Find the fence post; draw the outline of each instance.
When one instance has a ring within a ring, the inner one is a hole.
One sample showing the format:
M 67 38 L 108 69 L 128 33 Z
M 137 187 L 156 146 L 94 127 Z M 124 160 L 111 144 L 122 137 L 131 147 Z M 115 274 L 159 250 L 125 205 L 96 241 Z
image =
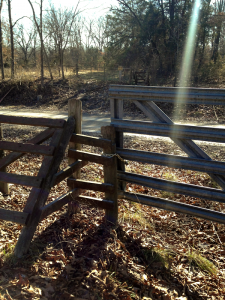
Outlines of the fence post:
M 112 184 L 114 187 L 114 191 L 109 193 L 105 193 L 105 199 L 113 201 L 114 205 L 112 210 L 110 210 L 106 209 L 106 220 L 112 224 L 116 226 L 118 221 L 118 202 L 117 171 L 117 157 L 113 155 L 112 159 L 112 163 L 108 166 L 104 166 L 104 182 L 107 183 Z M 114 155 L 116 152 L 116 138 L 115 131 L 114 127 L 110 126 L 103 126 L 105 127 L 101 127 L 101 131 L 103 138 L 111 140 L 112 142 L 110 147 L 104 149 L 104 153 Z
M 4 194 L 9 194 L 9 190 L 8 183 L 0 182 L 0 191 Z M 1 123 L 0 125 L 0 140 L 4 139 L 3 138 L 3 131 Z M 4 157 L 4 151 L 2 150 L 0 150 L 0 158 Z M 0 170 L 2 172 L 6 172 L 6 168 L 4 168 Z
M 74 116 L 73 117 L 75 118 L 75 122 L 74 133 L 79 134 L 83 133 L 82 132 L 82 103 L 80 100 L 72 99 L 68 101 L 68 117 Z M 78 210 L 79 212 L 79 205 L 78 203 L 70 202 L 68 205 L 68 214 L 72 214 L 77 212 Z M 81 150 L 81 144 L 77 144 L 73 142 L 70 142 L 68 147 L 76 150 Z M 73 173 L 72 177 L 77 179 L 80 178 L 80 174 L 81 174 L 80 170 Z M 72 158 L 68 158 L 69 162 L 69 165 L 78 160 Z
M 110 100 L 111 119 L 123 119 L 123 100 L 113 99 Z M 116 147 L 123 148 L 123 132 L 117 132 L 115 133 L 116 139 Z M 118 160 L 118 170 L 125 171 L 125 165 L 124 161 L 122 161 Z M 124 182 L 120 182 L 119 185 L 120 189 L 126 190 L 126 183 Z

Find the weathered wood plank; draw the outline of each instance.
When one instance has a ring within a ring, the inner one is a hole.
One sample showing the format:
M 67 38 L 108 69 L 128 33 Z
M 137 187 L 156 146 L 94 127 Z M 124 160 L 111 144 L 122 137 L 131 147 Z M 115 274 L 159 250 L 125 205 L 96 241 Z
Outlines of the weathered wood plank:
M 70 176 L 75 172 L 82 168 L 84 166 L 88 164 L 88 162 L 79 160 L 73 163 L 67 167 L 56 174 L 55 174 L 53 179 L 52 186 L 54 186 L 66 178 Z
M 106 148 L 111 146 L 111 141 L 109 140 L 97 137 L 88 136 L 79 134 L 73 134 L 71 138 L 71 142 L 77 143 L 84 144 L 88 145 L 102 148 Z
M 75 189 L 63 195 L 52 202 L 43 207 L 42 208 L 41 218 L 40 219 L 42 220 L 48 216 L 49 215 L 63 207 L 65 205 L 74 200 L 72 199 L 75 198 L 79 195 L 79 190 L 77 189 Z
M 114 99 L 110 99 L 111 118 L 112 119 L 123 119 L 123 113 L 124 115 L 123 108 L 123 100 L 119 99 L 121 100 L 116 99 L 112 98 Z M 123 132 L 116 131 L 115 135 L 115 139 L 116 147 L 123 148 L 124 140 L 124 136 Z M 123 171 L 125 171 L 125 163 L 122 161 L 121 160 L 117 160 L 117 169 Z M 124 190 L 126 189 L 126 183 L 124 182 L 118 182 L 119 188 L 120 188 Z M 109 153 L 107 149 L 106 148 L 106 153 Z
M 137 106 L 147 115 L 155 122 L 167 123 L 168 124 L 173 124 L 172 120 L 153 102 L 152 101 L 146 102 L 134 101 Z M 189 157 L 194 158 L 203 158 L 207 160 L 211 160 L 211 158 L 197 145 L 191 140 L 186 139 L 181 139 L 173 137 L 172 139 L 184 152 L 188 154 Z M 224 190 L 225 188 L 225 179 L 224 175 L 220 175 L 211 173 L 210 174 L 208 173 L 212 179 L 216 181 Z
M 13 211 L 4 209 L 0 209 L 0 219 L 3 220 L 12 222 L 17 223 L 23 225 L 25 225 L 27 220 L 29 216 L 29 214 L 28 213 Z
M 43 178 L 32 176 L 22 175 L 10 173 L 2 172 L 0 172 L 0 181 L 3 182 L 11 183 L 21 185 L 33 187 L 39 188 L 41 186 L 43 179 Z
M 152 188 L 154 189 L 166 191 L 174 193 L 182 194 L 195 197 L 206 199 L 212 201 L 216 201 L 220 202 L 225 203 L 225 192 L 222 190 L 194 185 L 177 182 L 156 178 L 125 172 L 118 171 L 117 176 L 118 179 Z
M 0 182 L 0 192 L 2 192 L 4 194 L 9 194 L 9 187 L 8 183 L 2 182 Z M 2 125 L 0 123 L 0 141 L 4 140 L 3 139 L 4 134 L 3 133 Z M 3 150 L 0 150 L 0 161 L 4 156 L 5 154 Z M 0 167 L 0 171 L 3 172 L 7 172 L 7 170 L 6 166 L 1 168 Z
M 135 202 L 150 206 L 156 207 L 160 209 L 168 210 L 169 211 L 173 211 L 177 213 L 181 213 L 191 215 L 208 220 L 220 223 L 225 224 L 225 214 L 223 213 L 213 211 L 208 209 L 196 207 L 196 206 L 180 203 L 170 200 L 155 197 L 149 196 L 143 196 L 142 194 L 130 193 L 122 191 L 117 192 L 119 193 L 120 198 L 129 200 Z
M 46 127 L 59 128 L 63 128 L 65 124 L 66 121 L 62 119 L 58 119 L 40 118 L 34 118 L 20 117 L 12 116 L 0 115 L 0 123 L 10 124 L 25 125 L 35 126 Z
M 170 155 L 158 153 L 154 153 L 145 151 L 141 151 L 126 149 L 122 149 L 118 148 L 117 153 L 124 159 L 135 161 L 159 165 L 167 166 L 172 168 L 176 168 L 185 169 L 203 172 L 209 173 L 224 174 L 225 170 L 225 164 L 224 162 L 193 158 Z
M 0 141 L 0 149 L 18 152 L 27 153 L 38 154 L 43 155 L 45 155 L 52 156 L 55 148 L 50 146 L 40 145 L 36 145 L 28 143 L 19 143 L 3 141 Z
M 114 202 L 109 200 L 101 199 L 92 197 L 84 196 L 80 196 L 76 198 L 77 202 L 81 204 L 88 205 L 95 207 L 101 208 L 103 209 L 112 210 L 114 207 Z
M 198 88 L 190 88 L 168 87 L 157 87 L 135 86 L 128 86 L 114 85 L 110 85 L 109 90 L 109 96 L 111 99 L 126 100 L 132 101 L 135 100 L 147 101 L 162 102 L 174 103 L 177 96 L 179 104 L 179 98 L 185 99 L 185 104 L 194 104 L 217 105 L 225 105 L 225 89 L 220 89 Z
M 30 194 L 24 209 L 24 212 L 30 213 L 30 216 L 27 225 L 23 228 L 20 236 L 15 248 L 14 252 L 17 257 L 21 257 L 25 253 L 27 252 L 31 241 L 42 214 L 42 209 L 48 197 L 53 177 L 56 173 L 63 158 L 65 151 L 70 139 L 73 132 L 75 122 L 74 118 L 69 118 L 65 125 L 63 129 L 56 130 L 52 138 L 50 145 L 56 147 L 56 149 L 53 158 L 46 156 L 44 159 L 38 175 L 45 178 L 41 189 L 33 188 Z
M 68 152 L 68 157 L 69 157 L 82 160 L 93 162 L 100 164 L 102 164 L 108 166 L 111 164 L 112 164 L 112 157 L 108 157 L 97 154 L 87 153 L 89 152 L 80 151 L 72 149 L 69 149 Z
M 105 198 L 112 201 L 114 206 L 110 209 L 106 209 L 106 220 L 112 224 L 117 226 L 118 218 L 118 200 L 117 191 L 118 187 L 117 172 L 117 168 L 118 164 L 116 155 L 111 159 L 113 159 L 113 163 L 112 164 L 108 166 L 104 165 L 104 182 L 113 185 L 114 188 L 113 191 L 105 193 Z M 116 153 L 116 138 L 115 129 L 111 126 L 105 126 L 101 128 L 101 131 L 103 138 L 110 139 L 111 141 L 111 147 L 109 148 L 104 149 L 104 154 L 112 154 Z
M 68 117 L 72 116 L 75 120 L 74 130 L 73 133 L 76 134 L 81 134 L 82 132 L 82 101 L 80 100 L 70 99 L 68 102 Z M 68 204 L 68 215 L 71 215 L 79 211 L 79 205 L 73 202 L 72 202 Z M 81 150 L 81 144 L 79 143 L 71 142 L 70 140 L 69 147 L 70 149 Z M 80 178 L 81 174 L 80 168 L 73 173 L 72 177 L 76 178 Z M 69 156 L 68 160 L 70 165 L 78 160 Z
M 0 159 L 0 169 L 6 167 L 25 154 L 26 153 L 13 152 Z M 47 129 L 28 141 L 29 143 L 38 144 L 39 144 L 51 137 L 55 131 L 55 129 L 49 129 L 49 128 Z
M 114 185 L 107 183 L 102 183 L 89 181 L 78 179 L 72 178 L 68 178 L 67 183 L 68 186 L 73 189 L 76 188 L 78 188 L 88 190 L 92 190 L 97 191 L 110 193 L 114 192 L 115 187 L 114 186 Z
M 122 120 L 112 119 L 111 125 L 115 127 L 117 131 L 142 134 L 151 135 L 164 136 L 164 137 L 188 139 L 216 142 L 225 143 L 225 129 L 215 128 L 209 127 L 205 127 L 186 125 L 172 124 L 160 123 L 156 123 L 144 121 L 138 121 Z

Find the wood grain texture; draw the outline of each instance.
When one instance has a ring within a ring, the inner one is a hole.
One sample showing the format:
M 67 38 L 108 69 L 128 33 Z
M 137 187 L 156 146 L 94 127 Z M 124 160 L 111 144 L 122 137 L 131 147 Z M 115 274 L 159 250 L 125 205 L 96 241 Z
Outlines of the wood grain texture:
M 13 152 L 0 159 L 0 169 L 7 167 L 9 165 L 15 161 L 19 158 L 23 156 L 26 153 L 15 152 Z M 39 144 L 51 137 L 54 134 L 55 130 L 56 129 L 46 129 L 46 130 L 42 132 L 33 138 L 28 141 L 29 143 L 38 144 Z
M 75 119 L 75 123 L 73 133 L 76 134 L 81 134 L 82 132 L 82 101 L 73 99 L 72 99 L 68 101 L 68 115 L 69 117 L 73 117 Z M 68 205 L 68 215 L 71 215 L 79 211 L 79 205 L 72 202 L 71 201 Z M 69 149 L 80 150 L 81 150 L 81 144 L 79 143 L 74 142 L 70 141 L 69 145 Z M 74 178 L 80 178 L 81 174 L 81 173 L 80 169 L 74 172 L 71 176 Z M 72 157 L 68 157 L 69 166 L 70 165 L 78 160 L 77 159 Z
M 87 145 L 96 147 L 105 148 L 110 147 L 111 143 L 111 141 L 106 139 L 95 137 L 78 134 L 73 134 L 71 138 L 71 142 L 82 144 L 86 144 Z
M 176 168 L 192 170 L 202 172 L 211 173 L 213 172 L 217 174 L 224 174 L 225 170 L 225 162 L 216 161 L 201 159 L 185 157 L 165 154 L 160 153 L 156 153 L 145 151 L 127 149 L 123 149 L 117 148 L 117 152 L 120 156 L 126 160 L 136 161 L 153 164 L 167 166 L 172 168 Z
M 22 117 L 10 116 L 0 115 L 0 123 L 10 124 L 25 125 L 35 126 L 42 127 L 62 128 L 64 127 L 66 121 L 62 119 L 58 119 L 40 118 L 32 118 Z
M 27 153 L 37 154 L 50 156 L 53 155 L 54 150 L 55 148 L 50 146 L 40 145 L 36 145 L 29 143 L 19 143 L 3 141 L 0 141 L 0 149 L 18 152 Z
M 100 164 L 102 164 L 108 166 L 112 164 L 113 163 L 112 158 L 112 157 L 103 156 L 98 154 L 94 154 L 87 152 L 70 149 L 69 149 L 68 153 L 68 157 L 69 157 L 82 160 L 93 162 Z
M 27 220 L 29 216 L 29 214 L 28 213 L 13 211 L 4 209 L 0 209 L 0 219 L 3 220 L 12 222 L 17 223 L 23 225 L 25 225 Z
M 182 194 L 190 196 L 195 197 L 206 199 L 212 201 L 217 201 L 225 204 L 225 191 L 213 188 L 200 186 L 189 184 L 171 181 L 163 179 L 144 176 L 139 174 L 135 174 L 127 172 L 117 171 L 117 177 L 119 180 L 123 180 L 128 182 L 137 184 L 155 189 L 160 190 L 166 191 L 174 193 Z
M 78 160 L 56 174 L 54 176 L 52 186 L 54 186 L 66 178 L 73 175 L 73 173 L 79 170 L 84 166 L 88 164 L 88 162 L 84 161 Z
M 58 210 L 70 202 L 79 195 L 79 191 L 78 189 L 74 189 L 58 198 L 52 202 L 43 207 L 42 208 L 41 218 L 40 219 L 42 220 L 48 216 L 49 215 Z
M 85 196 L 80 196 L 76 198 L 77 202 L 81 204 L 89 205 L 91 206 L 100 208 L 108 210 L 112 210 L 114 208 L 114 204 L 113 201 L 109 200 L 96 198 Z
M 117 172 L 117 158 L 118 157 L 114 156 L 112 157 L 113 161 L 111 165 L 104 165 L 104 181 L 106 184 L 110 184 L 114 187 L 112 192 L 106 192 L 105 194 L 105 198 L 112 201 L 114 206 L 110 209 L 106 209 L 106 219 L 111 225 L 116 226 L 118 222 L 118 200 L 117 191 L 118 187 Z M 112 154 L 116 153 L 116 138 L 115 129 L 111 126 L 105 126 L 101 128 L 101 131 L 103 138 L 112 140 L 111 141 L 111 147 L 109 148 L 104 149 L 104 153 L 107 154 Z
M 151 196 L 145 196 L 141 194 L 131 193 L 126 192 L 122 191 L 117 192 L 119 193 L 120 198 L 130 200 L 130 201 L 139 203 L 159 208 L 164 210 L 173 211 L 177 213 L 181 213 L 191 215 L 208 220 L 220 223 L 225 224 L 225 214 L 220 212 L 213 211 L 208 209 L 196 207 L 196 206 L 186 204 L 173 201 L 174 200 L 169 200 Z
M 9 194 L 9 187 L 8 183 L 4 182 L 0 182 L 0 192 L 1 192 L 6 195 Z M 4 140 L 3 139 L 4 134 L 3 133 L 2 125 L 0 123 L 0 141 Z M 4 154 L 4 150 L 0 150 L 0 161 L 4 158 L 5 152 Z M 6 166 L 3 166 L 0 170 L 2 172 L 7 172 L 7 170 Z
M 69 178 L 68 177 L 67 183 L 69 187 L 75 189 L 73 188 L 78 188 L 87 190 L 91 190 L 103 192 L 113 193 L 114 191 L 114 186 L 111 184 L 107 183 L 103 183 L 88 181 L 79 179 Z
M 22 175 L 10 173 L 2 172 L 0 172 L 0 181 L 3 182 L 12 183 L 14 184 L 27 186 L 39 188 L 41 186 L 43 179 L 43 178 L 32 176 Z
M 52 182 L 55 175 L 63 158 L 65 151 L 70 139 L 73 132 L 74 126 L 74 118 L 70 117 L 66 123 L 64 128 L 56 130 L 53 136 L 51 141 L 50 146 L 56 147 L 56 149 L 53 157 L 45 157 L 39 172 L 38 175 L 44 178 L 43 183 L 40 189 L 33 188 L 28 198 L 27 202 L 23 211 L 30 214 L 27 224 L 22 230 L 21 234 L 15 248 L 14 254 L 18 257 L 20 257 L 27 252 L 37 226 L 41 218 L 42 211 L 42 207 L 44 206 L 49 194 Z

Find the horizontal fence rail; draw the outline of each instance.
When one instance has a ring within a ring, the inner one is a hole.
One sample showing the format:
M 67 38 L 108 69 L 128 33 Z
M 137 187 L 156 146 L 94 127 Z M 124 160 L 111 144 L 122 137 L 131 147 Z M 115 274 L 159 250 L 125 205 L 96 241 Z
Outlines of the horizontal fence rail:
M 105 149 L 103 148 L 108 148 L 110 147 L 112 142 L 110 140 L 96 137 L 88 136 L 80 134 L 73 134 L 71 138 L 71 142 L 77 143 L 84 144 L 91 146 L 99 147 Z
M 189 88 L 167 87 L 156 87 L 140 86 L 110 85 L 109 92 L 109 96 L 111 99 L 126 100 L 133 101 L 137 100 L 141 100 L 159 102 L 163 102 L 179 104 L 179 102 L 183 104 L 194 104 L 217 105 L 225 105 L 225 89 L 195 88 Z
M 225 170 L 225 162 L 215 161 L 203 159 L 191 158 L 165 154 L 144 151 L 127 149 L 117 148 L 117 152 L 123 159 L 127 160 L 136 161 L 153 164 L 167 166 L 172 168 L 176 168 L 192 170 L 196 171 L 209 173 L 224 174 Z
M 66 122 L 65 120 L 61 119 L 56 119 L 40 118 L 36 118 L 20 117 L 10 116 L 0 115 L 0 123 L 10 124 L 23 125 L 27 125 L 34 126 L 58 128 L 63 128 Z
M 221 190 L 212 188 L 177 182 L 125 172 L 125 168 L 124 161 L 118 161 L 117 176 L 119 183 L 119 197 L 144 204 L 181 213 L 189 214 L 209 220 L 225 224 L 225 214 L 165 199 L 157 198 L 140 194 L 134 194 L 126 192 L 126 182 L 131 183 L 155 189 L 204 199 L 218 202 L 225 203 L 225 162 L 215 161 L 198 145 L 194 141 L 199 141 L 225 143 L 225 129 L 187 125 L 174 124 L 172 120 L 157 106 L 155 102 L 159 102 L 172 103 L 176 105 L 183 104 L 225 105 L 225 89 L 186 88 L 170 87 L 134 86 L 114 85 L 110 85 L 109 92 L 111 111 L 111 126 L 114 128 L 116 136 L 116 154 L 125 160 L 135 161 L 149 164 L 166 166 L 172 168 L 184 169 L 207 173 L 221 188 Z M 129 149 L 124 149 L 124 139 L 123 132 L 153 136 L 161 136 L 169 138 L 189 157 Z M 131 101 L 152 121 L 123 120 L 123 100 Z
M 225 129 L 216 128 L 208 127 L 203 127 L 187 125 L 169 124 L 157 123 L 142 121 L 135 121 L 116 119 L 112 119 L 111 124 L 113 126 L 116 128 L 116 131 L 132 133 L 161 136 L 165 137 L 176 138 L 189 139 L 205 141 L 225 143 Z
M 143 196 L 142 194 L 138 194 L 130 193 L 122 191 L 119 191 L 118 194 L 121 198 L 125 199 L 142 204 L 155 207 L 166 210 L 171 211 L 178 213 L 188 214 L 191 215 L 208 220 L 209 220 L 220 223 L 225 224 L 225 214 L 207 209 L 201 208 L 191 205 L 180 203 L 165 199 L 149 196 Z
M 4 209 L 0 209 L 0 219 L 7 221 L 14 222 L 21 225 L 25 225 L 29 216 L 29 214 L 24 212 L 13 211 Z
M 186 195 L 205 199 L 213 201 L 217 201 L 225 204 L 225 191 L 217 189 L 206 187 L 198 186 L 190 184 L 175 182 L 163 179 L 155 178 L 127 172 L 119 171 L 118 170 L 117 175 L 118 180 L 122 180 L 123 181 L 137 184 L 155 189 L 160 190 L 166 191 L 174 193 Z
M 94 154 L 87 152 L 71 149 L 69 149 L 68 153 L 68 157 L 69 157 L 77 159 L 84 160 L 88 161 L 93 162 L 107 166 L 112 164 L 112 157 L 103 156 L 98 154 Z

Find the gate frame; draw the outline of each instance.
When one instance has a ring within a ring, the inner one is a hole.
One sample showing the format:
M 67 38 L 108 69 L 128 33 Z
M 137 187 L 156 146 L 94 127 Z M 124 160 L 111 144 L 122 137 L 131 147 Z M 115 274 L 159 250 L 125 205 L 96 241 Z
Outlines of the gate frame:
M 206 171 L 210 176 L 214 180 L 225 190 L 225 176 L 223 175 L 225 170 L 225 163 L 221 163 L 222 165 L 221 169 L 216 169 L 220 164 L 214 161 L 199 147 L 189 138 L 205 140 L 225 142 L 225 129 L 210 130 L 202 127 L 181 125 L 174 124 L 170 118 L 157 106 L 155 102 L 165 102 L 174 103 L 178 93 L 181 103 L 186 96 L 188 104 L 225 105 L 225 90 L 217 89 L 182 88 L 160 87 L 132 86 L 110 85 L 109 92 L 111 111 L 111 126 L 115 127 L 116 135 L 117 154 L 124 159 L 135 161 L 154 163 L 171 167 L 182 168 L 182 164 L 186 163 L 186 168 L 195 166 L 195 170 L 199 170 L 197 164 L 201 164 L 201 171 Z M 129 182 L 135 183 L 162 190 L 193 196 L 204 194 L 203 198 L 225 203 L 225 192 L 218 189 L 215 189 L 171 182 L 167 180 L 158 179 L 125 172 L 124 161 L 118 170 L 117 178 L 124 183 Z M 150 152 L 123 149 L 123 132 L 157 135 L 169 137 L 185 152 L 188 154 L 189 158 L 182 158 L 179 163 L 179 157 L 160 154 L 154 155 Z M 134 194 L 126 192 L 124 186 L 118 193 L 120 198 L 124 198 L 136 202 L 174 211 L 192 215 L 225 224 L 225 214 L 218 212 L 160 198 L 144 196 L 140 194 Z M 153 122 L 123 120 L 123 100 L 133 101 Z M 177 135 L 171 134 L 171 128 L 176 129 Z M 174 162 L 169 162 L 172 157 Z

